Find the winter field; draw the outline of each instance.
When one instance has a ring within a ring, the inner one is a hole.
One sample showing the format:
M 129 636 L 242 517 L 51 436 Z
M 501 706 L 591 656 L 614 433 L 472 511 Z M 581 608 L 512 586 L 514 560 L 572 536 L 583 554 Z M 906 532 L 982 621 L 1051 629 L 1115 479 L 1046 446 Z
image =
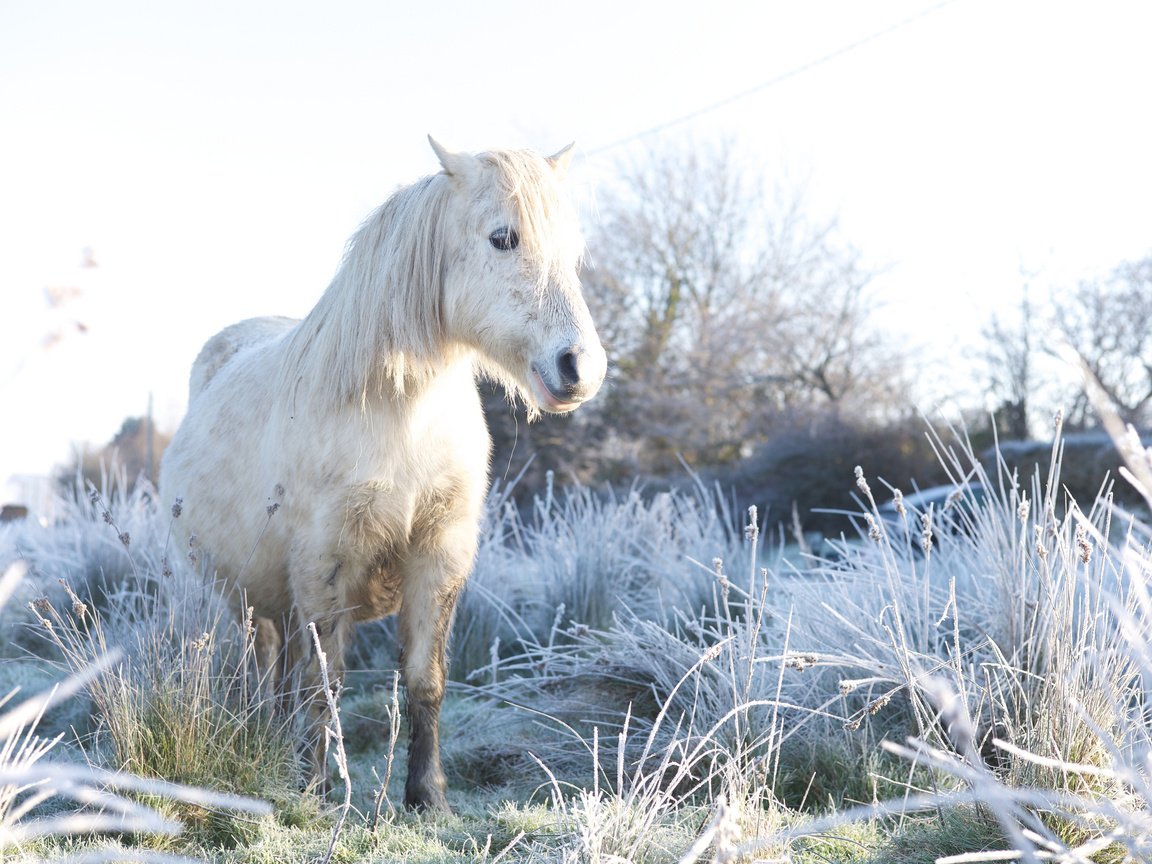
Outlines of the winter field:
M 112 473 L 102 488 L 65 503 L 58 524 L 12 523 L 0 527 L 0 765 L 0 856 L 5 860 L 102 860 L 514 862 L 807 862 L 1146 861 L 1152 859 L 1152 658 L 1152 524 L 1112 506 L 1110 483 L 1133 483 L 1152 507 L 1152 452 L 1129 446 L 1125 477 L 1105 478 L 1095 501 L 1070 501 L 1060 484 L 1062 452 L 1058 427 L 1050 461 L 1028 477 L 982 468 L 961 434 L 934 443 L 958 490 L 945 506 L 922 514 L 898 502 L 888 519 L 877 506 L 895 494 L 863 464 L 853 482 L 860 502 L 859 532 L 808 555 L 784 537 L 762 536 L 758 514 L 701 484 L 686 492 L 653 494 L 556 488 L 522 513 L 500 487 L 491 495 L 478 562 L 456 618 L 443 744 L 454 815 L 433 817 L 402 810 L 406 732 L 391 623 L 361 627 L 330 731 L 331 792 L 300 791 L 296 721 L 273 706 L 257 682 L 245 626 L 231 620 L 188 552 L 169 543 L 173 507 Z

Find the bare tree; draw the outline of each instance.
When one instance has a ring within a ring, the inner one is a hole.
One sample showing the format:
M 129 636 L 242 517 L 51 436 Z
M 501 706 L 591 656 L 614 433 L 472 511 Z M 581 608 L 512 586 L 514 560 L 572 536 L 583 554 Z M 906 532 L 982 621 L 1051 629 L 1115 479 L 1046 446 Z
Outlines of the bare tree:
M 1030 299 L 1026 282 L 1021 297 L 1018 319 L 1009 322 L 998 314 L 994 314 L 982 330 L 983 344 L 979 355 L 987 370 L 990 391 L 998 402 L 994 413 L 998 431 L 1009 439 L 1026 440 L 1030 437 L 1030 401 L 1036 394 L 1039 384 L 1036 363 L 1038 322 L 1034 305 Z
M 841 239 L 835 221 L 815 222 L 807 216 L 801 196 L 769 196 L 759 175 L 743 169 L 730 145 L 711 148 L 692 146 L 651 154 L 647 160 L 624 170 L 620 185 L 601 200 L 601 226 L 589 238 L 593 268 L 585 278 L 617 375 L 603 406 L 619 429 L 642 443 L 652 467 L 663 467 L 678 454 L 710 463 L 735 458 L 768 432 L 774 417 L 783 412 L 846 408 L 867 413 L 898 402 L 907 389 L 892 383 L 899 365 L 871 325 L 866 289 L 872 276 L 861 266 L 859 253 Z
M 1054 300 L 1055 326 L 1063 340 L 1081 356 L 1125 422 L 1144 427 L 1152 423 L 1152 253 L 1140 260 L 1121 264 L 1105 280 L 1083 281 L 1068 297 Z M 1088 413 L 1082 399 L 1074 406 L 1073 415 Z

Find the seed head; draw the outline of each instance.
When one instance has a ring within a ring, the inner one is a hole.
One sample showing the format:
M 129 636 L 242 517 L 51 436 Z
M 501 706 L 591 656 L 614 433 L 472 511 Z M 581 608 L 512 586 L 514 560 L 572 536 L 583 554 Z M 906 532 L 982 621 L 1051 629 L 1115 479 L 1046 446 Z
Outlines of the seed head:
M 794 653 L 786 656 L 784 660 L 785 667 L 799 671 L 803 671 L 817 664 L 818 660 L 817 656 L 805 653 Z
M 904 517 L 906 514 L 906 508 L 903 495 L 900 489 L 895 489 L 893 493 L 893 504 L 896 511 L 899 516 Z
M 179 518 L 182 513 L 182 498 L 177 497 L 171 508 L 171 513 L 173 518 Z
M 857 486 L 864 495 L 871 497 L 870 487 L 865 478 L 862 467 L 857 465 L 854 470 Z
M 931 507 L 929 510 L 921 515 L 921 547 L 925 554 L 929 553 L 932 547 L 933 537 L 931 511 Z
M 728 579 L 723 572 L 723 560 L 717 557 L 712 560 L 713 568 L 713 573 L 719 584 L 725 601 L 727 601 L 728 594 L 730 589 L 730 584 Z
M 1084 564 L 1088 564 L 1091 559 L 1093 548 L 1089 539 L 1086 527 L 1082 524 L 1077 526 L 1075 534 L 1075 542 L 1080 559 Z
M 701 656 L 701 662 L 704 663 L 710 662 L 718 657 L 722 651 L 726 643 L 721 642 L 710 646 Z
M 745 527 L 745 539 L 754 544 L 758 538 L 758 511 L 756 505 L 751 505 L 748 509 L 749 522 Z

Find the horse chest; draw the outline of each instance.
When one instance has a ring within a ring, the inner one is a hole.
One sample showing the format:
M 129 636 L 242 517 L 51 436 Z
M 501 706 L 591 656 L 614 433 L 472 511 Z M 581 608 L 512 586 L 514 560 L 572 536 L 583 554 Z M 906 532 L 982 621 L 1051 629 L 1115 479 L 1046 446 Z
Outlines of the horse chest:
M 412 557 L 436 552 L 459 525 L 478 520 L 478 513 L 469 500 L 470 496 L 462 483 L 448 475 L 423 485 L 401 487 L 389 482 L 380 481 L 358 484 L 348 490 L 341 544 L 349 561 L 355 563 L 346 583 L 347 601 L 361 620 L 375 619 L 395 612 L 399 608 L 402 582 L 414 572 L 406 565 Z

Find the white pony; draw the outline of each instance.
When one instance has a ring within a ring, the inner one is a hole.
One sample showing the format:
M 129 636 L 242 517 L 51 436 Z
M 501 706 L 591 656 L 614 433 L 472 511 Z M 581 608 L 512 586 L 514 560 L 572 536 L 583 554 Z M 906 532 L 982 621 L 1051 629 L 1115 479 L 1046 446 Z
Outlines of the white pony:
M 300 670 L 304 685 L 319 685 L 319 660 L 305 628 L 312 621 L 337 678 L 355 622 L 398 613 L 410 733 L 405 803 L 412 808 L 448 809 L 438 743 L 439 714 L 445 685 L 445 648 L 456 597 L 472 566 L 487 482 L 490 443 L 475 383 L 478 372 L 491 376 L 525 401 L 531 414 L 569 412 L 598 392 L 607 362 L 582 294 L 577 272 L 584 244 L 563 184 L 571 147 L 547 159 L 528 151 L 452 154 L 429 138 L 443 171 L 395 192 L 358 230 L 332 283 L 306 319 L 257 318 L 230 326 L 206 342 L 191 371 L 188 413 L 164 456 L 159 484 L 166 500 L 181 499 L 183 516 L 174 523 L 203 554 L 233 594 L 235 606 L 255 610 L 259 654 Z M 310 706 L 314 734 L 327 719 L 322 696 Z M 314 769 L 322 779 L 323 750 L 316 750 Z

